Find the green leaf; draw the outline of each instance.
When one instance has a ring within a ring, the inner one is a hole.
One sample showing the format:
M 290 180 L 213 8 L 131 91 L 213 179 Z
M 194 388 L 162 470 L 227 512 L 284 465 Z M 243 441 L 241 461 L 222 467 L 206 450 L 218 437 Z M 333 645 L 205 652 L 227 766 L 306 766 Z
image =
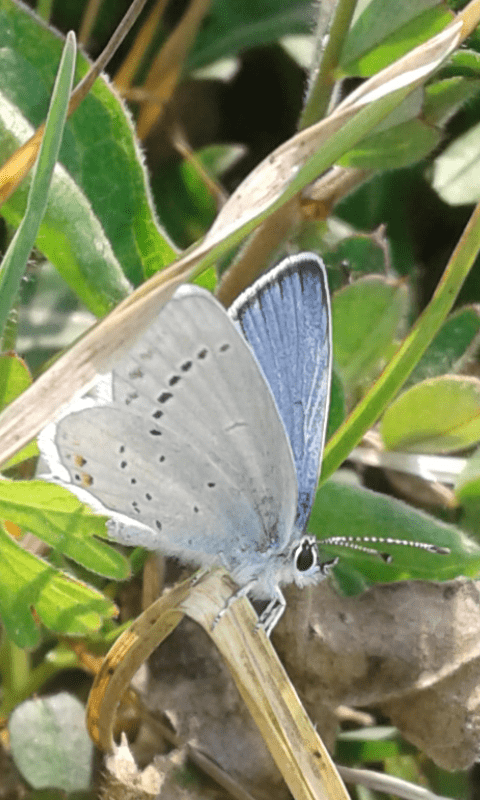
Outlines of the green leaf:
M 471 128 L 464 134 L 457 137 L 435 160 L 433 166 L 432 185 L 435 190 L 444 201 L 452 205 L 462 205 L 470 203 L 477 203 L 480 198 L 480 123 Z
M 389 582 L 411 579 L 449 580 L 461 574 L 475 577 L 480 567 L 480 548 L 455 527 L 441 522 L 391 497 L 375 493 L 366 489 L 343 484 L 335 480 L 330 480 L 317 492 L 308 529 L 318 537 L 320 550 L 329 556 L 337 554 L 340 558 L 339 568 L 334 568 L 337 579 L 341 567 L 345 577 L 342 589 L 348 593 L 352 593 L 352 587 L 346 584 L 350 579 L 349 571 L 360 571 L 364 581 L 377 582 Z M 394 538 L 402 540 L 432 543 L 450 548 L 450 555 L 428 553 L 423 550 L 398 545 L 365 543 L 381 552 L 388 552 L 392 558 L 391 563 L 386 563 L 381 559 L 344 548 L 322 545 L 322 538 L 340 535 L 348 537 Z M 364 587 L 358 581 L 355 594 Z
M 32 380 L 28 369 L 24 361 L 14 353 L 5 353 L 0 355 L 0 409 L 3 408 L 24 391 L 31 384 Z M 39 451 L 36 442 L 34 441 L 17 452 L 2 468 L 7 469 L 27 459 L 38 455 Z
M 77 698 L 64 692 L 49 697 L 30 699 L 17 706 L 10 717 L 8 726 L 13 758 L 23 777 L 33 788 L 38 789 L 50 787 L 62 789 L 66 792 L 85 790 L 91 786 L 93 758 L 93 744 L 89 737 L 85 722 L 85 708 Z
M 395 169 L 408 166 L 426 157 L 438 144 L 441 138 L 440 133 L 420 120 L 412 119 L 392 128 L 375 133 L 360 142 L 357 146 L 342 157 L 338 162 L 340 166 L 371 170 L 380 170 Z
M 375 370 L 379 368 L 383 358 L 388 354 L 401 322 L 408 310 L 408 292 L 404 282 L 394 282 L 380 276 L 370 276 L 359 280 L 335 293 L 332 299 L 332 324 L 334 357 L 339 372 L 348 389 L 364 384 Z
M 423 111 L 423 119 L 428 123 L 434 125 L 445 125 L 452 116 L 480 91 L 480 79 L 468 79 L 461 76 L 455 76 L 447 79 L 437 81 L 427 86 L 425 90 L 425 99 Z
M 384 273 L 385 269 L 385 254 L 378 242 L 374 241 L 373 236 L 362 234 L 350 236 L 340 241 L 334 249 L 324 251 L 323 255 L 326 262 L 329 266 L 339 269 L 345 269 L 350 272 L 369 273 Z
M 276 42 L 280 38 L 289 34 L 300 33 L 310 33 L 314 22 L 314 14 L 311 3 L 304 0 L 263 0 L 260 4 L 255 0 L 231 0 L 227 3 L 222 0 L 214 0 L 208 14 L 200 30 L 187 62 L 189 71 L 205 66 L 221 58 L 235 55 L 250 48 Z
M 453 19 L 452 12 L 446 11 L 444 5 L 437 0 L 421 0 L 413 4 L 408 0 L 368 0 L 358 4 L 353 22 L 343 49 L 340 65 L 344 74 L 366 77 L 376 73 L 446 27 Z
M 0 408 L 3 408 L 23 392 L 31 384 L 32 380 L 27 366 L 23 360 L 15 354 L 11 353 L 5 353 L 0 355 Z
M 27 260 L 35 242 L 45 212 L 49 190 L 63 135 L 72 84 L 76 53 L 75 37 L 72 31 L 67 37 L 58 68 L 42 140 L 31 180 L 25 212 L 15 235 L 9 245 L 2 262 L 0 273 L 0 331 L 3 331 L 8 316 L 18 294 L 21 280 L 26 268 Z
M 445 72 L 449 78 L 451 76 L 447 73 L 453 72 L 469 77 L 477 77 L 480 73 L 480 53 L 468 48 L 462 48 L 452 54 L 447 64 L 442 68 L 441 72 L 442 76 Z
M 158 228 L 147 184 L 146 173 L 128 113 L 105 79 L 100 77 L 67 123 L 60 153 L 60 165 L 56 166 L 45 216 L 36 243 L 90 309 L 97 315 L 105 313 L 129 292 L 129 281 L 136 285 L 171 261 L 175 253 L 166 236 Z M 6 159 L 29 137 L 45 117 L 50 92 L 62 48 L 62 40 L 51 30 L 40 24 L 35 16 L 11 0 L 0 0 L 0 69 L 2 73 L 0 100 L 0 158 Z M 23 218 L 29 182 L 28 177 L 2 208 L 2 215 L 16 227 Z M 77 61 L 77 76 L 84 77 L 89 67 L 87 60 L 79 53 Z
M 467 356 L 467 351 L 471 352 L 476 345 L 480 331 L 480 311 L 476 306 L 464 308 L 450 315 L 445 321 L 437 334 L 406 382 L 405 389 L 424 380 L 450 373 L 456 373 L 460 365 L 461 360 Z
M 417 246 L 414 242 L 414 232 L 409 223 L 409 209 L 408 200 L 418 189 L 419 178 L 416 170 L 403 170 L 399 173 L 391 171 L 375 173 L 354 192 L 348 195 L 337 204 L 336 211 L 340 216 L 361 229 L 375 231 L 379 225 L 387 224 L 388 236 L 388 252 L 390 262 L 395 274 L 402 276 L 410 275 L 415 276 L 418 268 Z M 371 270 L 364 268 L 364 272 L 377 272 L 388 275 L 389 271 L 385 264 L 385 252 L 382 253 L 383 269 L 377 269 L 378 255 Z M 376 237 L 380 243 L 383 237 Z
M 31 613 L 32 606 L 43 623 L 53 631 L 70 635 L 83 635 L 98 631 L 105 616 L 113 616 L 116 612 L 115 605 L 95 590 L 54 569 L 51 565 L 21 548 L 0 525 L 0 615 L 8 637 L 20 648 L 31 648 L 37 645 L 39 640 L 39 631 Z
M 421 382 L 412 387 L 399 396 L 389 407 L 382 418 L 380 432 L 386 449 L 426 453 L 442 453 L 466 448 L 480 441 L 480 380 L 472 377 L 460 376 L 445 376 Z
M 56 550 L 93 572 L 115 580 L 124 580 L 129 574 L 128 563 L 124 556 L 106 543 L 95 538 L 94 536 L 107 537 L 105 526 L 106 518 L 95 514 L 72 494 L 59 485 L 40 481 L 0 481 L 0 518 L 12 521 L 23 528 L 29 530 Z

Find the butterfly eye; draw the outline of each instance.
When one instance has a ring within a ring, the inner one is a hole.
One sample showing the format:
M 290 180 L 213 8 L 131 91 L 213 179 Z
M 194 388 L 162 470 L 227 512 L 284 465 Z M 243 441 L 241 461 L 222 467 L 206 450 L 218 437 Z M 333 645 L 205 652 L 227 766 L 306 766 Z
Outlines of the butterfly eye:
M 314 544 L 309 539 L 305 539 L 296 551 L 295 562 L 296 569 L 300 572 L 305 572 L 311 569 L 317 563 L 317 552 Z

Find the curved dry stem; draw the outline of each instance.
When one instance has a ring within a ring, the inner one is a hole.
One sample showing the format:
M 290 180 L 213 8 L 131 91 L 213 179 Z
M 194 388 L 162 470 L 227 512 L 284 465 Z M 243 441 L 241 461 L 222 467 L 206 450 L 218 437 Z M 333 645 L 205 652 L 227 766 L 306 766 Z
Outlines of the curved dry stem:
M 119 637 L 106 656 L 99 671 L 95 677 L 89 697 L 87 709 L 87 728 L 92 739 L 99 748 L 108 752 L 112 751 L 114 722 L 117 708 L 135 673 L 156 648 L 177 626 L 184 616 L 184 612 L 180 610 L 180 603 L 188 594 L 191 589 L 193 578 L 178 585 L 160 598 L 138 617 L 126 631 Z
M 87 722 L 90 735 L 99 746 L 107 750 L 111 749 L 113 728 L 116 709 L 133 676 L 141 664 L 168 635 L 186 614 L 203 627 L 221 652 L 236 684 L 285 780 L 296 800 L 317 800 L 321 798 L 347 800 L 348 796 L 330 756 L 313 727 L 269 640 L 261 630 L 256 629 L 257 617 L 247 598 L 241 598 L 231 605 L 212 630 L 213 621 L 231 596 L 235 587 L 224 570 L 216 569 L 179 585 L 157 601 L 133 623 L 130 629 L 123 634 L 111 649 L 94 681 L 88 704 Z

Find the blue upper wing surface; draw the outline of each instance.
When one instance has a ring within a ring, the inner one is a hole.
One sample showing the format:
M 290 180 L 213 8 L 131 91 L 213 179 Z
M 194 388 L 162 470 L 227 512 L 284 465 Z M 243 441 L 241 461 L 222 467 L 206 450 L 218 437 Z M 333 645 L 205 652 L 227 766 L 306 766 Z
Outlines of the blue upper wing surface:
M 328 287 L 325 268 L 319 257 L 311 252 L 287 258 L 238 297 L 229 312 L 245 336 L 259 363 L 271 389 L 292 448 L 298 481 L 297 528 L 303 531 L 307 524 L 318 483 L 329 405 L 331 371 L 331 320 Z

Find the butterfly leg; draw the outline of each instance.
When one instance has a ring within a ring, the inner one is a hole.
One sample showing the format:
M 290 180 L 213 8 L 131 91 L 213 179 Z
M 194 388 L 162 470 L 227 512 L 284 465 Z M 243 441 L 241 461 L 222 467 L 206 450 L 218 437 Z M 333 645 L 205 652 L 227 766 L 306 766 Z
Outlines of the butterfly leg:
M 286 606 L 286 601 L 280 589 L 277 587 L 275 596 L 271 600 L 261 614 L 257 623 L 256 628 L 263 628 L 267 637 L 270 637 L 271 633 L 283 614 Z
M 256 629 L 263 628 L 268 638 L 283 614 L 286 606 L 286 601 L 280 589 L 277 587 L 275 595 L 269 602 L 261 614 L 255 627 Z M 217 625 L 219 621 L 231 605 L 238 599 L 247 595 L 253 589 L 257 582 L 256 580 L 252 580 L 232 594 L 223 607 L 216 616 L 213 623 L 213 628 Z
M 252 580 L 240 588 L 230 596 L 224 606 L 217 614 L 213 622 L 212 629 L 215 627 L 231 605 L 237 600 L 247 595 L 254 586 L 256 584 L 256 580 Z

